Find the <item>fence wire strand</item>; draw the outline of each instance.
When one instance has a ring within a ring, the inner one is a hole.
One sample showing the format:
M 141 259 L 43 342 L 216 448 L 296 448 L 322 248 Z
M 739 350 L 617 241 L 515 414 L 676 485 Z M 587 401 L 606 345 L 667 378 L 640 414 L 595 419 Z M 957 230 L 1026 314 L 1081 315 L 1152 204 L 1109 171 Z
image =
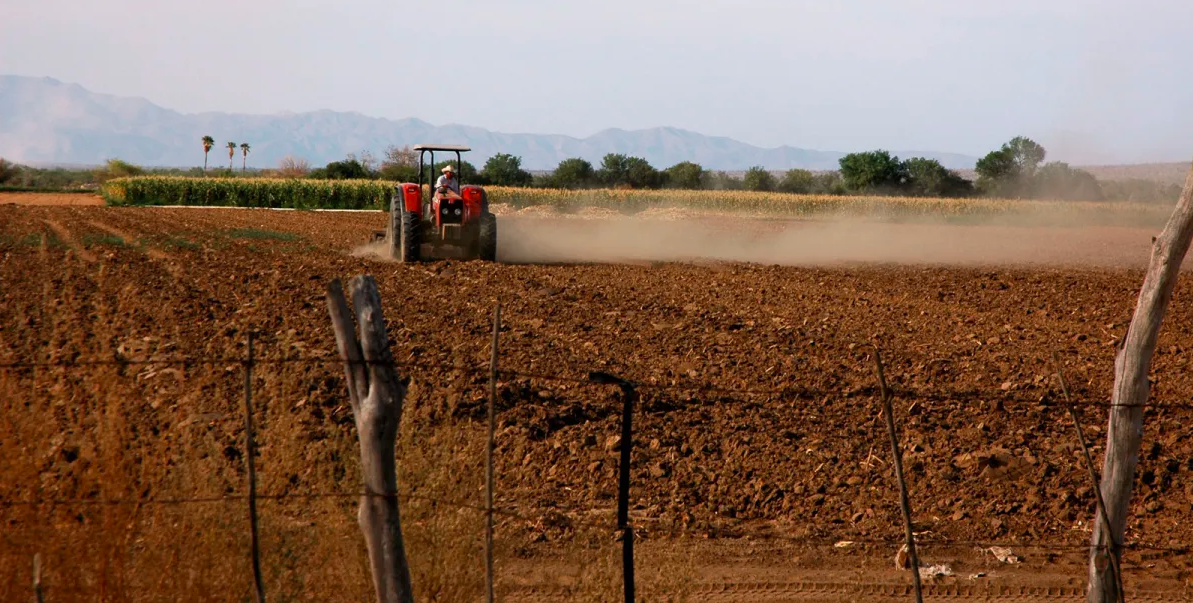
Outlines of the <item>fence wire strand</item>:
M 138 359 L 124 358 L 2 362 L 0 370 L 64 369 L 98 367 L 178 366 L 215 366 L 234 367 L 305 364 L 312 365 L 344 366 L 345 360 L 332 356 L 320 357 L 243 358 L 239 357 L 199 358 L 195 357 Z M 899 547 L 903 538 L 871 538 L 847 535 L 793 535 L 746 529 L 744 519 L 730 526 L 710 525 L 699 528 L 647 520 L 640 523 L 631 521 L 639 529 L 668 536 L 738 538 L 809 546 L 836 547 L 868 546 Z M 975 390 L 923 392 L 904 387 L 891 387 L 892 393 L 896 398 L 913 401 L 954 403 L 981 402 L 1016 402 L 1041 408 L 1095 407 L 1099 408 L 1144 407 L 1150 410 L 1191 410 L 1193 403 L 1170 403 L 1152 402 L 1140 405 L 1115 404 L 1100 400 L 1080 400 L 1071 402 L 1051 397 L 1051 390 L 1043 390 L 1040 395 L 1026 396 L 1009 392 L 984 392 Z M 879 395 L 876 387 L 870 386 L 847 390 L 833 390 L 795 386 L 772 389 L 736 388 L 699 384 L 665 384 L 633 383 L 639 389 L 648 391 L 701 393 L 731 396 L 754 396 L 800 398 L 825 397 L 849 398 Z M 245 493 L 228 495 L 169 498 L 100 498 L 0 500 L 0 508 L 43 507 L 182 505 L 242 502 L 249 498 Z M 550 524 L 563 529 L 585 528 L 613 533 L 617 531 L 616 523 L 582 519 L 577 515 L 594 513 L 594 509 L 548 507 L 546 511 L 523 501 L 511 501 L 515 508 L 493 506 L 494 515 L 532 525 Z M 270 501 L 337 499 L 359 499 L 363 496 L 388 497 L 396 496 L 403 500 L 416 500 L 446 507 L 485 513 L 486 506 L 411 493 L 316 492 L 312 493 L 256 494 L 257 500 Z M 924 547 L 1000 547 L 1061 552 L 1089 551 L 1091 544 L 1033 541 L 1003 541 L 917 538 L 916 545 Z M 599 385 L 588 378 L 559 373 L 548 373 L 503 369 L 496 372 L 503 379 L 524 379 L 592 386 Z M 438 369 L 488 377 L 490 368 L 407 361 L 386 361 L 397 368 L 425 370 Z M 1130 551 L 1162 553 L 1181 556 L 1190 554 L 1193 547 L 1163 546 L 1145 543 L 1126 543 L 1120 548 Z M 532 513 L 515 510 L 523 507 L 537 509 Z M 378 362 L 361 361 L 353 364 L 374 364 Z
M 714 533 L 721 538 L 782 542 L 793 544 L 844 547 L 859 545 L 897 547 L 903 544 L 903 538 L 870 538 L 844 534 L 832 536 L 818 535 L 800 536 L 744 530 L 745 520 L 730 526 L 711 526 L 698 528 L 648 521 L 632 522 L 638 530 L 645 529 L 645 534 L 662 533 L 667 535 L 705 538 Z M 180 498 L 72 499 L 0 500 L 0 507 L 43 507 L 183 505 L 244 502 L 248 495 L 231 495 Z M 487 509 L 482 505 L 407 493 L 387 494 L 360 492 L 317 492 L 319 493 L 257 494 L 256 499 L 271 501 L 332 499 L 357 500 L 364 496 L 385 498 L 396 496 L 403 500 L 417 500 L 447 507 L 484 513 Z M 579 519 L 575 515 L 592 513 L 593 509 L 551 507 L 534 515 L 504 507 L 494 507 L 493 514 L 531 524 L 558 522 L 561 516 L 566 519 L 566 528 L 578 527 L 614 532 L 617 528 L 615 521 L 604 522 Z M 1039 541 L 947 539 L 917 538 L 917 546 L 934 547 L 974 547 L 986 549 L 997 547 L 1060 551 L 1085 551 L 1090 549 L 1090 544 Z M 1127 543 L 1122 546 L 1123 550 L 1170 553 L 1176 555 L 1187 555 L 1193 551 L 1193 546 L 1166 546 L 1144 543 Z M 522 501 L 523 506 L 533 506 Z
M 0 370 L 27 370 L 34 369 L 143 366 L 153 365 L 180 366 L 258 366 L 299 364 L 344 366 L 345 360 L 330 357 L 289 357 L 254 359 L 250 362 L 246 358 L 236 357 L 215 358 L 99 359 L 44 361 L 20 361 L 0 363 Z M 1151 410 L 1193 410 L 1193 402 L 1151 402 L 1143 404 L 1118 404 L 1103 400 L 1077 400 L 1070 402 L 1051 397 L 1051 390 L 1032 396 L 1017 395 L 1003 391 L 984 392 L 976 390 L 946 391 L 922 391 L 900 386 L 891 386 L 892 395 L 903 400 L 938 402 L 962 402 L 973 400 L 1022 403 L 1045 407 L 1145 408 Z M 798 386 L 768 389 L 723 387 L 706 384 L 670 384 L 635 382 L 636 388 L 649 391 L 703 393 L 736 396 L 788 397 L 795 398 L 829 397 L 846 398 L 878 395 L 874 386 L 836 390 Z M 529 379 L 591 386 L 599 385 L 587 378 L 558 373 L 531 372 L 502 368 L 496 372 L 504 379 Z M 420 370 L 441 369 L 488 377 L 489 368 L 480 366 L 447 366 L 435 363 L 402 361 L 387 362 L 398 368 Z M 385 362 L 363 360 L 346 364 L 376 364 Z

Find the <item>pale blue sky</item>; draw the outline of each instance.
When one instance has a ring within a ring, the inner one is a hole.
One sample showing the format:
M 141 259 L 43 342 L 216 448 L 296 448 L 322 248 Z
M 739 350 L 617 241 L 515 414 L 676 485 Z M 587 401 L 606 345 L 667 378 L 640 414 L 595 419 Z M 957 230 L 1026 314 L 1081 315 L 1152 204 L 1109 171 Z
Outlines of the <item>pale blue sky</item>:
M 0 0 L 0 73 L 53 77 L 100 92 L 141 97 L 182 112 L 225 111 L 262 113 L 331 109 L 392 118 L 417 117 L 436 124 L 461 123 L 501 131 L 588 135 L 607 127 L 633 129 L 668 125 L 766 146 L 785 144 L 823 150 L 908 149 L 980 154 L 1021 133 L 1043 142 L 1053 157 L 1081 163 L 1186 160 L 1193 154 L 1192 3 L 1185 0 L 843 0 L 814 2 L 799 0 L 606 0 L 599 2 L 516 0 L 395 1 L 391 0 L 213 0 L 187 3 L 169 0 Z

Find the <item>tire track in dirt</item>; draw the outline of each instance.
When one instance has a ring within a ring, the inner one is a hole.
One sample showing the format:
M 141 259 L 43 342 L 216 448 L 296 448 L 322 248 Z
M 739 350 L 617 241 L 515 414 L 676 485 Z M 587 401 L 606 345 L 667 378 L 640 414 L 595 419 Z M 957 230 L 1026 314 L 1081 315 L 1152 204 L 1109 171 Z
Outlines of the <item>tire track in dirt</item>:
M 172 278 L 171 282 L 176 286 L 185 287 L 184 260 L 185 252 L 180 250 L 182 254 L 172 253 L 152 244 L 151 241 L 161 240 L 154 236 L 170 232 L 171 222 L 142 212 L 131 212 L 124 208 L 104 208 L 97 219 L 86 219 L 95 216 L 95 212 L 75 213 L 74 217 L 91 227 L 121 238 L 131 249 L 142 252 L 156 265 L 165 270 Z
M 54 232 L 56 236 L 80 258 L 88 262 L 93 263 L 97 262 L 98 258 L 93 254 L 81 246 L 74 238 L 70 231 L 60 223 L 53 220 L 43 219 L 43 222 Z
M 137 240 L 136 236 L 113 226 L 97 220 L 87 220 L 87 224 L 119 238 L 125 243 L 130 245 Z M 158 260 L 170 259 L 170 255 L 156 248 L 142 243 L 139 248 L 143 250 L 149 257 Z
M 852 582 L 760 582 L 699 584 L 687 595 L 692 599 L 710 603 L 824 603 L 846 601 L 870 603 L 893 603 L 907 601 L 914 592 L 912 586 L 903 584 Z M 993 601 L 1004 603 L 1080 602 L 1085 600 L 1085 588 L 1075 586 L 1032 586 L 950 584 L 946 585 L 924 585 L 923 593 L 925 601 L 952 602 Z M 522 603 L 541 603 L 570 600 L 573 595 L 567 587 L 545 586 L 527 586 L 507 591 L 502 599 Z M 1150 602 L 1185 600 L 1168 593 L 1128 590 L 1128 600 Z

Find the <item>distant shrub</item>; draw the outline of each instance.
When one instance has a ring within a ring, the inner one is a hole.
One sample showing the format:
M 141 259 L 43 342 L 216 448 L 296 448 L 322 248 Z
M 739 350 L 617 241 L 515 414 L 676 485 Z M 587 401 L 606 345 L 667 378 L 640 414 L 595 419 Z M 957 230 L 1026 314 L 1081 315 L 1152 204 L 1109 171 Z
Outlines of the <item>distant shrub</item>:
M 93 171 L 94 178 L 97 182 L 102 183 L 112 179 L 126 177 L 143 175 L 146 171 L 139 166 L 130 163 L 117 158 L 109 159 L 102 167 Z
M 291 156 L 286 156 L 278 162 L 277 176 L 281 178 L 302 178 L 307 176 L 310 171 L 310 166 L 308 161 L 304 158 Z
M 747 171 L 743 178 L 744 186 L 746 190 L 760 192 L 769 192 L 775 190 L 776 184 L 774 176 L 768 171 L 760 166 L 754 166 Z
M 0 184 L 7 184 L 11 182 L 15 182 L 21 175 L 21 169 L 17 165 L 0 158 Z

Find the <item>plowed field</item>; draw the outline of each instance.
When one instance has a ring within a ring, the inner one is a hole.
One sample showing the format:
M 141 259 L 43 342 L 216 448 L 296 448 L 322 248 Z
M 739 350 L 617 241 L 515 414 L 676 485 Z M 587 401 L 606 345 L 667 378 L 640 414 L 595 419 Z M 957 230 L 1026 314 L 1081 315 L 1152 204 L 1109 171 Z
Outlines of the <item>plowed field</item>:
M 131 601 L 169 590 L 206 600 L 242 600 L 251 592 L 244 501 L 162 505 L 136 501 L 230 496 L 244 493 L 243 410 L 245 339 L 255 332 L 253 384 L 263 494 L 262 533 L 267 595 L 357 601 L 371 591 L 352 498 L 301 498 L 358 488 L 355 435 L 323 295 L 328 280 L 372 273 L 380 288 L 395 355 L 411 380 L 398 455 L 406 532 L 422 600 L 472 600 L 480 591 L 480 518 L 455 504 L 481 504 L 490 319 L 495 301 L 502 305 L 497 451 L 500 589 L 509 600 L 602 600 L 617 592 L 619 543 L 614 541 L 620 399 L 610 388 L 583 383 L 589 370 L 607 371 L 644 384 L 635 420 L 632 518 L 639 531 L 639 578 L 648 599 L 739 601 L 896 600 L 910 580 L 893 562 L 902 527 L 874 376 L 873 343 L 881 348 L 892 387 L 922 558 L 955 574 L 931 580 L 935 600 L 1079 600 L 1094 499 L 1071 421 L 1058 399 L 1053 350 L 1085 408 L 1082 420 L 1100 466 L 1114 351 L 1132 311 L 1152 230 L 771 222 L 708 217 L 652 220 L 502 217 L 499 263 L 437 261 L 411 266 L 382 261 L 359 246 L 384 223 L 382 214 L 215 209 L 0 206 L 0 362 L 50 363 L 0 370 L 0 499 L 54 503 L 2 508 L 0 591 L 26 592 L 32 554 L 46 556 L 47 588 L 89 599 L 114 591 Z M 1128 540 L 1126 584 L 1138 597 L 1184 598 L 1193 534 L 1193 409 L 1193 308 L 1183 276 L 1160 339 Z M 992 543 L 1012 548 L 1020 563 L 999 563 L 987 549 Z M 144 363 L 55 366 L 103 358 Z M 94 498 L 126 501 L 116 506 L 80 504 Z
M 10 192 L 0 191 L 0 205 L 66 206 L 96 206 L 103 205 L 103 200 L 99 195 L 84 193 L 48 193 Z

